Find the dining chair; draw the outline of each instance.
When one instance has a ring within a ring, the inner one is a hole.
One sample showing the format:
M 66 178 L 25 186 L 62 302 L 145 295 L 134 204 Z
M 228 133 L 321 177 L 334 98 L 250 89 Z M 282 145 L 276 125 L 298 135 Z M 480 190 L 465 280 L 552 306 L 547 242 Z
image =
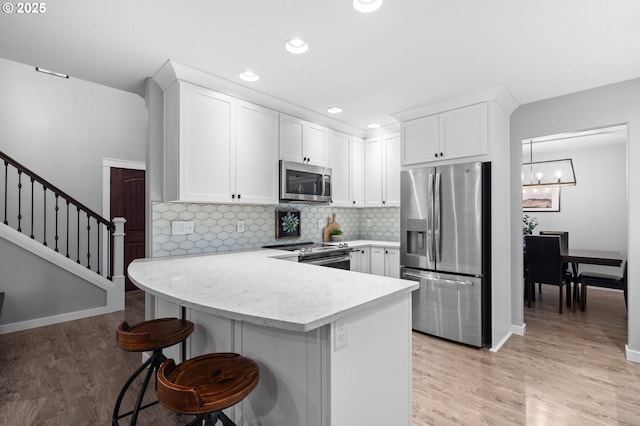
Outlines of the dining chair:
M 567 251 L 569 246 L 569 231 L 541 231 L 538 233 L 542 236 L 558 236 L 560 239 L 560 246 L 561 250 Z M 567 262 L 563 262 L 563 269 L 565 276 L 565 280 L 568 284 L 570 282 L 574 284 L 574 298 L 578 298 L 577 289 L 578 291 L 577 283 L 578 282 L 574 283 L 574 279 L 570 266 Z M 571 299 L 567 297 L 567 301 L 566 302 L 567 306 L 570 306 Z M 541 284 L 539 284 L 539 293 L 541 293 Z M 569 288 L 567 288 L 568 293 L 569 295 Z
M 525 285 L 525 292 L 527 296 L 528 305 L 530 308 L 535 283 L 555 285 L 559 287 L 559 313 L 563 312 L 562 293 L 562 289 L 566 282 L 560 250 L 560 238 L 557 236 L 535 236 L 525 235 L 527 270 L 527 277 Z M 568 290 L 566 298 L 570 297 Z
M 587 286 L 591 286 L 614 289 L 623 290 L 625 305 L 627 308 L 627 275 L 628 261 L 624 264 L 622 276 L 592 272 L 585 272 L 579 274 L 577 282 L 579 282 L 581 286 L 581 293 L 582 297 L 581 302 L 581 309 L 583 312 L 586 306 L 587 290 Z

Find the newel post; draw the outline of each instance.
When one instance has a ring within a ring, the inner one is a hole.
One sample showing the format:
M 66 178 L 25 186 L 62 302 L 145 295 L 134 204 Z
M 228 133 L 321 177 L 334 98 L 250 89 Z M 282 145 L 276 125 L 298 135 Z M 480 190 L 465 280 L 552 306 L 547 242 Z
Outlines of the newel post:
M 112 281 L 115 287 L 114 301 L 112 299 L 114 310 L 124 310 L 124 304 L 125 283 L 124 258 L 124 236 L 125 238 L 124 226 L 127 220 L 123 218 L 113 218 L 115 229 L 113 233 L 113 249 L 114 253 L 113 260 Z

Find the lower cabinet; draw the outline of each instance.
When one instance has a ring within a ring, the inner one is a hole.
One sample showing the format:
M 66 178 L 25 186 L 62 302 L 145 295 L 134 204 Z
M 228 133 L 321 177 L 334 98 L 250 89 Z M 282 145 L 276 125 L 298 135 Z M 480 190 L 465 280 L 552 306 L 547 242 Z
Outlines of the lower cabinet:
M 399 278 L 400 274 L 399 271 L 400 267 L 399 256 L 399 248 L 389 248 L 377 246 L 371 246 L 371 254 L 370 273 L 376 275 Z
M 351 271 L 366 273 L 370 273 L 370 256 L 371 250 L 368 246 L 366 247 L 361 247 L 355 248 L 351 255 L 351 265 L 350 267 Z

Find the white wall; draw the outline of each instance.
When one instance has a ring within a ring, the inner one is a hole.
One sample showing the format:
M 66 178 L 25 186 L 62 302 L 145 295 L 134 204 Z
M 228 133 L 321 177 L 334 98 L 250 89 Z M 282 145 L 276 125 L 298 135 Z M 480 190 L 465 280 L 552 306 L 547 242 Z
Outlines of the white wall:
M 109 158 L 145 162 L 145 136 L 147 128 L 147 115 L 144 99 L 134 94 L 73 78 L 65 79 L 37 72 L 34 67 L 0 58 L 0 150 L 24 165 L 97 212 L 102 212 L 102 158 Z
M 534 233 L 545 230 L 552 231 L 568 231 L 570 247 L 577 248 L 620 251 L 625 259 L 627 256 L 628 232 L 626 187 L 627 183 L 626 164 L 627 148 L 625 142 L 617 144 L 565 151 L 556 149 L 552 152 L 541 155 L 536 153 L 536 161 L 567 158 L 572 158 L 577 181 L 577 185 L 560 188 L 560 212 L 528 212 L 530 216 L 537 218 L 539 224 Z M 580 265 L 580 272 L 589 270 L 622 275 L 622 268 L 585 265 Z M 563 141 L 553 141 L 561 146 Z
M 630 166 L 640 164 L 640 79 L 632 80 L 520 106 L 511 116 L 511 145 L 519 148 L 512 150 L 511 161 L 511 191 L 512 245 L 512 281 L 513 285 L 512 300 L 512 318 L 514 325 L 523 324 L 522 245 L 521 238 L 517 238 L 522 214 L 521 206 L 520 167 L 522 160 L 520 146 L 522 139 L 571 131 L 591 129 L 626 123 L 628 127 L 627 151 L 628 201 L 628 239 L 627 254 L 629 262 L 628 277 L 628 339 L 627 358 L 640 363 L 640 310 L 634 309 L 640 306 L 640 222 L 631 219 L 640 216 L 640 168 Z

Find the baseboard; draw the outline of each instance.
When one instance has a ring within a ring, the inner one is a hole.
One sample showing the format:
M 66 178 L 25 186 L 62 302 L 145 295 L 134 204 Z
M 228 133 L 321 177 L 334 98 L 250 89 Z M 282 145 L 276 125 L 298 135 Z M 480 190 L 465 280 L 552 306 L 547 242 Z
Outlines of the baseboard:
M 489 349 L 491 353 L 492 352 L 498 352 L 502 346 L 506 343 L 511 336 L 512 334 L 512 332 L 508 332 L 504 337 L 497 345 L 493 346 Z
M 0 325 L 0 335 L 34 328 L 66 322 L 109 313 L 117 311 L 109 307 L 105 306 L 96 308 L 61 314 L 19 322 L 8 324 Z
M 631 350 L 628 345 L 627 343 L 625 346 L 625 351 L 626 359 L 631 362 L 640 363 L 640 351 Z
M 515 335 L 522 336 L 524 336 L 526 333 L 526 323 L 521 325 L 520 326 L 512 324 L 511 329 L 511 333 Z

